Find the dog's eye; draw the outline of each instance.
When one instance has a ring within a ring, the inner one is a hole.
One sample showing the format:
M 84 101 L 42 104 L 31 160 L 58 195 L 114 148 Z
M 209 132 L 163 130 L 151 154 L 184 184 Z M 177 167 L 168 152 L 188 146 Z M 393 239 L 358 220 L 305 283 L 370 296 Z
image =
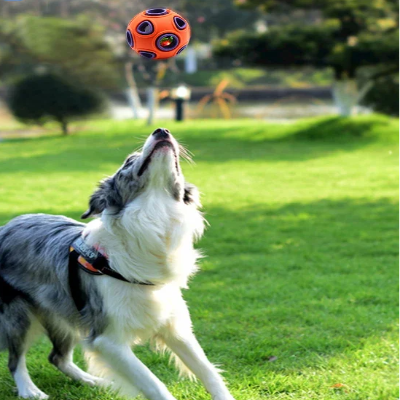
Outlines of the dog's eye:
M 130 168 L 131 168 L 134 162 L 132 161 L 134 160 L 130 161 L 129 161 L 124 164 L 121 169 L 121 173 L 124 174 L 128 173 Z
M 122 168 L 124 170 L 130 168 L 134 163 L 137 158 L 138 157 L 132 156 L 128 158 L 125 162 L 125 163 Z

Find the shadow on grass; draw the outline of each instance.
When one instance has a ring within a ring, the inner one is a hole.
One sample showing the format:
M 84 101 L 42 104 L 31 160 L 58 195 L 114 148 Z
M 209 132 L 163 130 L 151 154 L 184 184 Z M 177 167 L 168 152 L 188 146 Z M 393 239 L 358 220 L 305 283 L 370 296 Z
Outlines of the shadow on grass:
M 391 120 L 385 117 L 370 119 L 364 119 L 345 118 L 337 116 L 338 117 L 332 117 L 320 119 L 316 123 L 311 124 L 304 128 L 300 128 L 297 132 L 294 133 L 293 138 L 300 140 L 326 141 L 330 142 L 347 141 L 365 139 L 374 140 L 385 135 L 381 133 L 391 126 Z
M 397 259 L 398 254 L 397 203 L 382 199 L 375 202 L 365 200 L 319 201 L 306 204 L 297 203 L 271 208 L 263 204 L 234 212 L 224 208 L 210 208 L 206 210 L 211 226 L 200 245 L 208 256 L 202 263 L 202 271 L 191 283 L 191 290 L 185 293 L 192 315 L 196 331 L 201 343 L 214 362 L 221 362 L 232 375 L 249 377 L 263 369 L 266 374 L 278 371 L 291 371 L 306 367 L 317 368 L 324 359 L 345 353 L 359 351 L 370 338 L 390 340 L 396 334 L 397 308 Z M 171 383 L 175 381 L 176 375 L 171 373 L 166 360 L 145 350 L 139 350 L 140 358 L 165 381 Z M 81 212 L 69 212 L 68 216 L 76 218 Z M 266 362 L 271 356 L 278 357 L 274 363 Z M 42 385 L 44 390 L 50 389 L 48 380 Z M 0 215 L 0 220 L 10 219 L 8 215 Z
M 195 161 L 222 162 L 240 159 L 247 160 L 260 160 L 272 162 L 284 161 L 289 162 L 305 161 L 310 159 L 324 157 L 336 152 L 348 152 L 356 150 L 379 140 L 397 141 L 398 129 L 386 117 L 369 120 L 364 120 L 336 117 L 329 117 L 310 122 L 305 121 L 298 124 L 280 127 L 270 134 L 268 126 L 261 125 L 254 127 L 250 127 L 246 130 L 232 128 L 226 136 L 214 135 L 212 131 L 205 133 L 197 134 L 193 132 L 190 137 L 185 138 L 189 148 L 195 155 Z
M 398 279 L 398 205 L 388 200 L 368 201 L 334 201 L 325 200 L 306 204 L 292 204 L 278 208 L 268 208 L 264 204 L 235 212 L 229 210 L 213 208 L 206 210 L 211 226 L 201 244 L 208 256 L 203 263 L 203 271 L 194 280 L 186 296 L 192 312 L 196 329 L 208 352 L 229 369 L 231 365 L 250 377 L 261 368 L 267 372 L 298 369 L 306 367 L 316 368 L 323 360 L 351 351 L 360 351 L 368 339 L 391 341 L 397 335 Z M 266 362 L 271 355 L 278 358 L 274 363 Z
M 235 126 L 235 122 L 229 122 L 227 126 L 207 129 L 192 124 L 187 132 L 184 127 L 176 127 L 177 135 L 194 154 L 194 160 L 200 162 L 228 162 L 234 160 L 241 160 L 275 162 L 295 162 L 322 157 L 338 151 L 353 151 L 385 136 L 393 137 L 393 124 L 388 118 L 376 118 L 369 120 L 334 118 L 325 118 L 320 120 L 292 125 L 251 125 L 247 127 L 242 125 Z M 7 140 L 11 143 L 17 143 L 21 146 L 28 145 L 40 154 L 29 156 L 29 164 L 25 154 L 15 151 L 15 155 L 0 162 L 0 170 L 9 173 L 25 171 L 36 172 L 45 172 L 98 171 L 104 164 L 115 164 L 115 168 L 122 163 L 126 156 L 141 144 L 137 135 L 149 135 L 149 127 L 137 127 L 134 137 L 128 126 L 123 131 L 119 130 L 114 139 L 111 132 L 104 134 L 100 132 L 80 135 L 75 135 L 65 138 L 57 136 Z M 105 173 L 113 173 L 108 167 Z

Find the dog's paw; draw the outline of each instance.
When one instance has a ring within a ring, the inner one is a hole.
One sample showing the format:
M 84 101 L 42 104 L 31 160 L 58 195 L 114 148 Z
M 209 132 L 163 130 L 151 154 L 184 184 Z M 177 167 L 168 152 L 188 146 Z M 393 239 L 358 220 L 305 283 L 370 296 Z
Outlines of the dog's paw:
M 80 379 L 82 383 L 86 384 L 93 387 L 94 386 L 104 386 L 106 385 L 106 381 L 103 379 L 98 377 L 92 376 L 85 376 Z
M 42 400 L 47 399 L 50 397 L 35 386 L 33 387 L 28 387 L 18 391 L 18 396 L 25 399 L 38 399 Z
M 84 377 L 85 378 L 81 378 L 80 380 L 83 384 L 87 384 L 87 385 L 92 387 L 97 385 L 96 380 L 90 378 Z
M 229 394 L 225 394 L 227 395 L 224 395 L 213 397 L 213 400 L 235 400 L 233 396 Z

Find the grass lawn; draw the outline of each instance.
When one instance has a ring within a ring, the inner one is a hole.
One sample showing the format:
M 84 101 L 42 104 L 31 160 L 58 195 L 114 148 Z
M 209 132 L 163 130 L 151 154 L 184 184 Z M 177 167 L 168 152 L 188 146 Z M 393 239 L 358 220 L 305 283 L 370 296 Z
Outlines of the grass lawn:
M 222 364 L 232 392 L 237 400 L 277 399 L 328 400 L 389 400 L 398 398 L 397 374 L 398 168 L 398 121 L 380 116 L 368 116 L 351 119 L 327 118 L 280 125 L 255 121 L 200 121 L 157 124 L 166 126 L 195 154 L 196 166 L 184 164 L 186 178 L 201 188 L 206 216 L 211 225 L 200 245 L 208 256 L 202 263 L 202 271 L 191 281 L 191 289 L 185 293 L 198 338 L 213 362 Z M 114 172 L 127 154 L 137 147 L 152 130 L 140 122 L 123 122 L 97 121 L 89 124 L 83 131 L 66 138 L 56 135 L 33 138 L 7 139 L 0 143 L 0 225 L 19 214 L 37 212 L 64 214 L 77 219 L 86 208 L 88 198 L 99 179 Z M 54 400 L 112 400 L 118 396 L 72 382 L 46 362 L 51 345 L 44 338 L 28 354 L 28 365 L 35 383 Z M 180 380 L 166 358 L 150 352 L 147 348 L 137 348 L 137 354 L 168 386 L 177 399 L 210 399 L 201 385 Z M 0 391 L 2 400 L 14 399 L 13 384 L 6 367 L 6 354 L 0 355 Z M 83 365 L 82 354 L 77 350 L 75 357 L 78 364 Z

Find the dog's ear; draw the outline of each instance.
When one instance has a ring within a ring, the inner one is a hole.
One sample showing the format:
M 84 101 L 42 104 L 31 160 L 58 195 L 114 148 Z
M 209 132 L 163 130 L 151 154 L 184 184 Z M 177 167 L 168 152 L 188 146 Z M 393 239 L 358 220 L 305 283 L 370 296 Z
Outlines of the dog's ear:
M 89 203 L 89 208 L 86 212 L 82 214 L 81 219 L 85 219 L 92 216 L 99 214 L 106 208 L 106 202 L 105 198 L 104 193 L 101 187 L 98 189 L 91 195 Z
M 187 182 L 185 182 L 183 199 L 184 203 L 188 205 L 193 204 L 197 207 L 201 208 L 200 196 L 199 192 L 196 186 L 193 185 Z
M 116 207 L 121 205 L 122 201 L 115 184 L 115 180 L 114 177 L 109 177 L 101 182 L 98 189 L 91 195 L 89 203 L 89 208 L 86 212 L 82 214 L 81 219 L 85 219 L 92 216 L 100 214 L 108 207 L 112 206 Z

